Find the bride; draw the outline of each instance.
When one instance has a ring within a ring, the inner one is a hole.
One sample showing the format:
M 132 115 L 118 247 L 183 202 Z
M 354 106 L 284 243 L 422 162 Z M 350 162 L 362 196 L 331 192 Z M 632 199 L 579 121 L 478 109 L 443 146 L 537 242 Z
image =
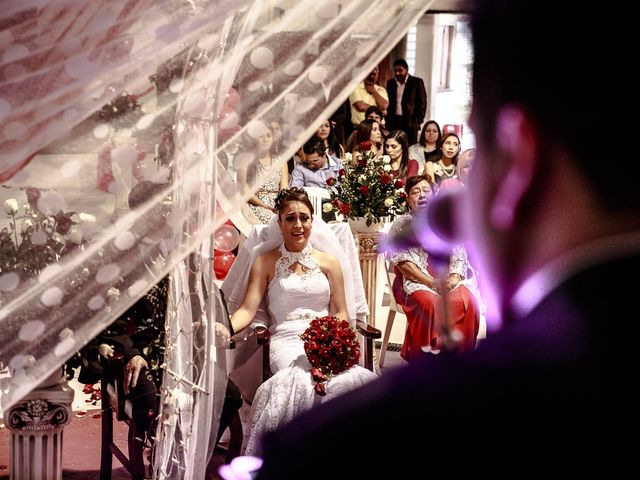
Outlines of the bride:
M 314 248 L 310 242 L 313 221 L 313 206 L 302 188 L 283 189 L 276 200 L 277 225 L 273 220 L 269 227 L 281 231 L 279 246 L 253 257 L 247 287 L 240 305 L 234 312 L 233 292 L 229 304 L 233 312 L 230 320 L 233 333 L 237 333 L 249 326 L 262 308 L 266 308 L 270 322 L 270 365 L 273 375 L 257 389 L 251 409 L 251 427 L 245 454 L 259 454 L 261 435 L 288 422 L 300 413 L 376 378 L 376 374 L 358 366 L 354 367 L 334 377 L 326 386 L 326 397 L 316 394 L 310 372 L 311 368 L 306 356 L 300 336 L 314 318 L 329 315 L 344 319 L 356 318 L 348 309 L 345 289 L 345 277 L 348 295 L 352 293 L 348 275 L 344 277 L 339 259 L 333 254 Z M 324 233 L 325 238 L 316 238 L 313 244 L 325 250 L 336 251 L 337 240 Z

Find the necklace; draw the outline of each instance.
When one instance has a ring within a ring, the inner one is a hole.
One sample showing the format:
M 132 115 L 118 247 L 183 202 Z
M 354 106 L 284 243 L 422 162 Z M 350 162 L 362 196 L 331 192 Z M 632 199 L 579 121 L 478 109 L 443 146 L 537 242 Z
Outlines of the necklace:
M 455 173 L 455 165 L 453 164 L 447 167 L 444 164 L 441 159 L 438 163 L 440 164 L 443 174 L 443 176 L 448 177 L 453 177 Z

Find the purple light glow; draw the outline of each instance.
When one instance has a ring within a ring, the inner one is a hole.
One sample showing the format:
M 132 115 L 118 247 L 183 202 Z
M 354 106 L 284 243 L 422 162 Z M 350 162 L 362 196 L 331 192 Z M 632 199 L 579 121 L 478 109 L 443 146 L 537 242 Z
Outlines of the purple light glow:
M 253 456 L 240 456 L 233 459 L 230 464 L 224 465 L 221 466 L 218 471 L 219 475 L 225 480 L 252 480 L 257 472 L 261 467 L 263 462 L 261 458 Z

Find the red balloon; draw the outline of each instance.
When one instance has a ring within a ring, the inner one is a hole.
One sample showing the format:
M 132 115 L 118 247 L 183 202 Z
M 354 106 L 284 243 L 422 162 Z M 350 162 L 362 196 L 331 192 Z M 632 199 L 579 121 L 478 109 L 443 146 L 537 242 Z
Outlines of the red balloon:
M 230 251 L 226 252 L 220 252 L 215 249 L 213 263 L 214 273 L 217 279 L 222 280 L 226 277 L 236 257 L 234 253 Z

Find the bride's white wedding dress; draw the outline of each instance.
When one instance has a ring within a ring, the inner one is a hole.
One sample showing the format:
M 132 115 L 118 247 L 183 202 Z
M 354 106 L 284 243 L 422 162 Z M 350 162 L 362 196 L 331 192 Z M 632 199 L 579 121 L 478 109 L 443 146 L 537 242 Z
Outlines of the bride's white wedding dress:
M 300 413 L 377 378 L 374 373 L 360 366 L 353 367 L 331 379 L 326 385 L 326 397 L 315 393 L 308 362 L 300 336 L 315 317 L 329 315 L 330 287 L 328 280 L 311 254 L 312 249 L 309 244 L 302 252 L 288 252 L 283 245 L 279 249 L 282 256 L 277 262 L 274 276 L 267 288 L 268 307 L 271 319 L 270 364 L 273 376 L 258 388 L 251 409 L 251 427 L 245 454 L 260 454 L 260 440 L 263 434 L 288 422 Z M 297 262 L 305 267 L 304 275 L 295 273 L 290 269 Z

